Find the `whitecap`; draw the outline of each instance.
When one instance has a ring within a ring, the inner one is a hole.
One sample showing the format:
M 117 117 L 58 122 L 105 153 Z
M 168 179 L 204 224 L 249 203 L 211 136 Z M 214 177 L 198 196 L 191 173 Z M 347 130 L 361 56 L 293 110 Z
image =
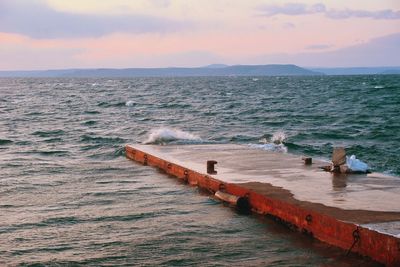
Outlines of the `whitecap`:
M 192 143 L 195 142 L 200 142 L 203 140 L 198 136 L 178 129 L 163 127 L 164 128 L 153 129 L 151 130 L 149 135 L 146 141 L 142 142 L 145 144 L 163 144 L 176 141 L 188 141 Z
M 135 104 L 135 102 L 131 100 L 129 102 L 128 100 L 125 104 L 125 106 L 130 107 L 134 106 Z
M 269 141 L 267 138 L 263 138 L 258 141 L 262 144 L 250 144 L 248 145 L 252 148 L 259 149 L 276 152 L 287 153 L 287 147 L 283 144 L 287 137 L 286 134 L 282 131 L 276 131 L 272 136 Z
M 285 141 L 287 137 L 285 133 L 282 131 L 279 131 L 275 132 L 271 138 L 271 142 L 275 144 L 281 144 Z

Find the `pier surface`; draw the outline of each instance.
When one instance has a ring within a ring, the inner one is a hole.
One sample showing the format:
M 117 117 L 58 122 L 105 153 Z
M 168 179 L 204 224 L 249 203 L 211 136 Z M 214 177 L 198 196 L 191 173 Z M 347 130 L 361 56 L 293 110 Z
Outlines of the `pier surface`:
M 330 164 L 313 159 L 313 165 L 305 165 L 300 156 L 255 149 L 245 145 L 224 144 L 218 145 L 175 145 L 161 146 L 136 144 L 126 146 L 127 157 L 146 164 L 156 166 L 177 177 L 186 179 L 189 183 L 194 184 L 212 191 L 223 190 L 233 194 L 248 197 L 254 211 L 275 216 L 289 223 L 323 241 L 373 258 L 388 265 L 400 265 L 400 178 L 377 173 L 365 174 L 334 174 L 323 171 L 319 167 Z M 207 174 L 206 160 L 214 160 L 218 162 L 216 166 L 217 174 Z

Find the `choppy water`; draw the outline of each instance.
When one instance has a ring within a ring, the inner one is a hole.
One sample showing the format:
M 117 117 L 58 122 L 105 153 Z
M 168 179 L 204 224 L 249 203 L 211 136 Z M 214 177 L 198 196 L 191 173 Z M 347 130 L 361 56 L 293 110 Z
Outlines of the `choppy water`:
M 0 265 L 45 266 L 75 265 L 108 266 L 200 265 L 205 266 L 334 266 L 375 265 L 365 259 L 344 256 L 342 251 L 303 237 L 266 218 L 240 215 L 204 194 L 162 174 L 151 168 L 141 166 L 124 158 L 124 144 L 140 142 L 157 143 L 229 143 L 262 144 L 265 149 L 329 158 L 333 146 L 341 145 L 378 171 L 400 176 L 400 76 L 327 76 L 323 77 L 193 78 L 94 79 L 0 79 Z

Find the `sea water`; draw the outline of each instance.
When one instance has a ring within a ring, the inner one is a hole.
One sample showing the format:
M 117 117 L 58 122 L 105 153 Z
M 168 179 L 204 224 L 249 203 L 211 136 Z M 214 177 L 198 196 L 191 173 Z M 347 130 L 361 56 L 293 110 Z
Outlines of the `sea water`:
M 264 149 L 329 159 L 334 146 L 344 146 L 349 154 L 354 154 L 374 170 L 396 176 L 400 176 L 400 75 L 376 76 L 255 77 L 132 78 L 3 78 L 0 81 L 0 266 L 182 266 L 376 266 L 374 262 L 353 255 L 346 257 L 344 252 L 290 230 L 269 218 L 256 215 L 241 215 L 195 188 L 190 187 L 149 167 L 142 166 L 125 158 L 124 145 L 128 143 L 168 144 L 225 143 L 245 144 L 256 149 Z

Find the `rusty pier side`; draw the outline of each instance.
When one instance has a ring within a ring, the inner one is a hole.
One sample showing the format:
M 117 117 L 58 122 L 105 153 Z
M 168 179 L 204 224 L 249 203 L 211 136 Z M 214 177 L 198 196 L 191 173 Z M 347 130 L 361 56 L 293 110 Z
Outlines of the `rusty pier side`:
M 253 211 L 259 214 L 266 215 L 271 215 L 289 224 L 301 232 L 306 233 L 321 241 L 358 254 L 369 257 L 388 266 L 400 266 L 400 237 L 382 233 L 360 225 L 360 224 L 336 218 L 335 215 L 297 205 L 283 199 L 276 198 L 272 195 L 261 193 L 244 184 L 228 182 L 217 179 L 208 174 L 202 173 L 194 168 L 183 166 L 182 162 L 160 156 L 145 149 L 143 145 L 126 145 L 126 157 L 145 165 L 156 167 L 186 182 L 191 185 L 200 187 L 214 193 L 220 190 L 233 195 L 247 198 Z

